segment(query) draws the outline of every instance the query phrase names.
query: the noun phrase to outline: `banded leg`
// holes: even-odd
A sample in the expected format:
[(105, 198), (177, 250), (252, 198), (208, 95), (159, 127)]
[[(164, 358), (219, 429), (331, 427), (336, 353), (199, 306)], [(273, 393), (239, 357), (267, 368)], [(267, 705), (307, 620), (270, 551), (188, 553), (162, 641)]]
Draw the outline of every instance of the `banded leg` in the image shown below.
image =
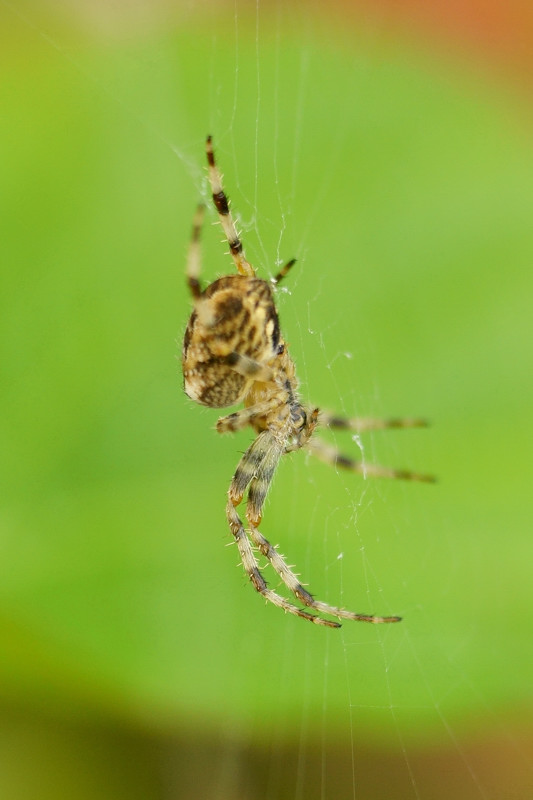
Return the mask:
[(235, 507), (240, 504), (247, 489), (251, 492), (254, 485), (256, 497), (260, 498), (260, 504), (256, 506), (255, 520), (257, 525), (260, 518), (261, 510), (277, 466), (284, 452), (283, 444), (268, 431), (264, 431), (259, 434), (246, 451), (242, 457), (233, 476), (228, 493), (231, 503)]
[(205, 210), (205, 206), (201, 203), (197, 208), (193, 221), (192, 232), (186, 265), (186, 280), (194, 301), (198, 301), (202, 293), (199, 279), (201, 270), (201, 249), (200, 242), (201, 230), (204, 218)]
[(242, 522), (236, 510), (248, 486), (258, 481), (261, 488), (260, 494), (263, 502), (283, 450), (280, 445), (269, 432), (264, 432), (259, 435), (246, 452), (238, 466), (230, 486), (226, 511), (229, 526), (238, 546), (244, 570), (255, 588), (265, 599), (289, 613), (303, 618), (316, 624), (334, 628), (340, 627), (339, 623), (323, 619), (294, 605), (281, 595), (269, 588), (258, 566), (256, 558)]
[(237, 513), (231, 501), (229, 499), (226, 511), (230, 529), (237, 543), (243, 566), (245, 571), (257, 592), (270, 602), (287, 612), (305, 619), (319, 625), (336, 628), (340, 627), (339, 623), (322, 618), (297, 607), (280, 595), (269, 588), (258, 566), (256, 559), (240, 518)]
[(255, 381), (266, 382), (274, 382), (274, 373), (269, 367), (245, 355), (235, 352), (223, 357), (224, 363), (236, 372), (246, 377), (251, 378)]
[(208, 172), (212, 193), (213, 201), (230, 248), (230, 252), (239, 273), (246, 276), (254, 276), (255, 272), (253, 268), (245, 258), (242, 243), (237, 233), (235, 226), (229, 207), (229, 200), (223, 189), (221, 177), (220, 173), (216, 164), (214, 152), (212, 144), (212, 137), (208, 136), (206, 142), (206, 150), (208, 165)]
[(343, 417), (324, 411), (320, 411), (319, 418), (319, 425), (334, 429), (352, 431), (358, 433), (369, 431), (388, 429), (423, 427), (428, 427), (429, 424), (427, 420), (419, 418), (390, 418), (386, 419), (374, 418), (349, 418)]
[(390, 623), (400, 621), (399, 617), (381, 617), (364, 614), (359, 614), (318, 601), (303, 587), (295, 574), (280, 554), (260, 532), (257, 527), (261, 522), (263, 506), (274, 474), (284, 450), (282, 445), (269, 431), (260, 434), (245, 454), (238, 466), (230, 487), (227, 515), (230, 528), (239, 546), (244, 567), (254, 586), (266, 599), (290, 613), (308, 619), (314, 623), (331, 627), (339, 627), (339, 623), (333, 622), (299, 608), (268, 588), (250, 548), (253, 558), (252, 562), (247, 551), (248, 540), (243, 544), (243, 525), (234, 507), (240, 503), (247, 488), (248, 494), (246, 516), (250, 526), (249, 532), (252, 542), (269, 561), (285, 585), (303, 605), (315, 611), (345, 619), (375, 623)]
[(284, 583), (300, 602), (315, 611), (348, 620), (369, 622), (374, 624), (399, 622), (401, 618), (397, 616), (386, 617), (357, 613), (316, 600), (302, 585), (283, 557), (260, 532), (257, 527), (260, 523), (262, 509), (268, 487), (262, 486), (268, 479), (268, 475), (257, 477), (250, 483), (246, 515), (250, 525), (249, 531), (252, 542), (269, 561)]
[(379, 477), (395, 479), (409, 480), (430, 483), (434, 483), (437, 479), (431, 475), (418, 473), (403, 469), (394, 469), (382, 467), (378, 465), (367, 464), (360, 460), (356, 460), (339, 452), (336, 448), (328, 444), (318, 437), (314, 437), (305, 445), (309, 450), (321, 460), (331, 466), (338, 467), (363, 475), (365, 477)]
[(270, 281), (276, 286), (289, 272), (292, 267), (296, 262), (296, 259), (292, 259), (286, 263), (282, 268)]
[(254, 418), (265, 416), (275, 405), (280, 404), (277, 398), (272, 400), (257, 404), (244, 408), (218, 419), (216, 426), (217, 432), (222, 433), (238, 431), (253, 423)]

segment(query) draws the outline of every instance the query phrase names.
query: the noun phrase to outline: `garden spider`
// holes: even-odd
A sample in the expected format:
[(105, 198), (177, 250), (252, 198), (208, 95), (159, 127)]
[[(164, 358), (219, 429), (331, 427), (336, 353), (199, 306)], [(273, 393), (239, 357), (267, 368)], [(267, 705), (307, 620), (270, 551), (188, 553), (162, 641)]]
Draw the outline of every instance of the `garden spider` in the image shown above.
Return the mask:
[[(244, 408), (219, 419), (216, 428), (219, 434), (251, 426), (257, 435), (240, 460), (229, 487), (226, 514), (230, 529), (236, 541), (245, 571), (257, 591), (277, 607), (319, 625), (338, 628), (341, 623), (324, 618), (321, 613), (343, 619), (378, 623), (399, 622), (399, 616), (385, 617), (356, 613), (317, 600), (306, 590), (278, 551), (259, 531), (264, 502), (278, 464), (284, 454), (304, 447), (329, 464), (367, 475), (423, 481), (433, 480), (430, 476), (363, 464), (339, 453), (332, 447), (313, 436), (318, 426), (359, 432), (383, 428), (424, 426), (425, 421), (417, 419), (347, 419), (329, 414), (300, 402), (295, 367), (281, 334), (273, 290), (288, 273), (295, 260), (290, 260), (270, 282), (257, 277), (253, 266), (247, 261), (231, 215), (209, 136), (206, 145), (209, 179), (213, 200), (238, 273), (221, 277), (202, 289), (200, 283), (200, 235), (205, 207), (199, 206), (195, 216), (186, 269), (187, 283), (195, 305), (185, 332), (182, 361), (185, 393), (203, 406), (222, 408), (244, 402)], [(254, 549), (266, 557), (285, 585), (305, 608), (300, 608), (269, 587), (260, 570)], [(247, 491), (246, 528), (236, 511)]]

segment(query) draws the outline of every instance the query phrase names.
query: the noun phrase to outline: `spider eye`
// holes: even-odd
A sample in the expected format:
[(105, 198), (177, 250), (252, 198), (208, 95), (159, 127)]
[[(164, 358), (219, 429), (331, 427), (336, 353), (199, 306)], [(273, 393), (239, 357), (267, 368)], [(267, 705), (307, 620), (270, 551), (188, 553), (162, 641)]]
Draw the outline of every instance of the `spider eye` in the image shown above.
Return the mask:
[(278, 346), (277, 350), (277, 354), (280, 355), (285, 351), (285, 345), (284, 343), (280, 343)]

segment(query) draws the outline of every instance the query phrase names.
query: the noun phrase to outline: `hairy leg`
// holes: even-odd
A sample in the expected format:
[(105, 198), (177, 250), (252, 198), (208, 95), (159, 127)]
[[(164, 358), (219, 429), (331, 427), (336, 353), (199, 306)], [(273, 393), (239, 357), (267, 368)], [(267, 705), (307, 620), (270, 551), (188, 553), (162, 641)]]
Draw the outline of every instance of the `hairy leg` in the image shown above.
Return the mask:
[(212, 142), (212, 137), (208, 136), (206, 142), (206, 152), (208, 164), (208, 172), (213, 201), (230, 248), (230, 252), (239, 273), (246, 276), (254, 276), (255, 272), (253, 268), (245, 258), (242, 243), (239, 237), (230, 211), (228, 198), (223, 189), (221, 176), (216, 163)]
[(336, 447), (330, 445), (318, 437), (314, 437), (306, 444), (306, 448), (326, 464), (337, 467), (363, 475), (365, 477), (375, 477), (416, 481), (429, 483), (433, 483), (437, 480), (434, 476), (415, 472), (403, 469), (394, 469), (372, 464), (368, 464), (360, 460), (356, 460), (339, 452)]
[(276, 593), (269, 590), (259, 570), (255, 556), (252, 564), (246, 551), (246, 546), (242, 544), (243, 526), (235, 508), (241, 501), (247, 488), (248, 492), (246, 515), (249, 525), (249, 534), (252, 542), (269, 561), (286, 586), (305, 606), (316, 611), (345, 619), (375, 623), (387, 623), (400, 621), (399, 617), (380, 617), (373, 615), (355, 613), (317, 600), (305, 589), (280, 553), (258, 530), (266, 497), (279, 461), (284, 452), (284, 443), (267, 431), (259, 435), (242, 458), (230, 486), (227, 510), (228, 521), (233, 534), (242, 549), (243, 565), (255, 588), (269, 600), (290, 613), (309, 619), (313, 622), (331, 627), (338, 627), (338, 623), (333, 623), (318, 616), (306, 612), (290, 603)]

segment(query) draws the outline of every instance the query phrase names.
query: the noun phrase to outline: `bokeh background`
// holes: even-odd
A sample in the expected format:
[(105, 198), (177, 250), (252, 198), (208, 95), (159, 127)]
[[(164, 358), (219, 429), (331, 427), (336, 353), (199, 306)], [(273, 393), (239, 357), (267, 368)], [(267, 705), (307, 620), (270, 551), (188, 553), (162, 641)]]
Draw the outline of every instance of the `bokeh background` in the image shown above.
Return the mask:
[[(517, 3), (418, 3), (302, 4), (264, 3), (2, 3), (0, 9), (1, 286), (0, 291), (0, 792), (5, 798), (418, 798), (530, 798), (533, 785), (531, 528), (533, 175), (530, 13)], [(218, 412), (194, 406), (182, 393), (178, 355), (190, 304), (182, 275), (193, 210), (207, 191), (203, 146), (210, 131), (251, 260), (266, 278), (291, 256), (299, 260), (278, 300), (284, 331), (298, 365), (306, 398), (349, 415), (424, 415), (434, 422), (430, 429), (333, 438), (346, 452), (385, 464), (437, 473), (437, 486), (369, 481), (336, 472), (300, 453), (281, 464), (262, 527), (321, 598), (359, 610), (403, 614), (402, 626), (344, 625), (340, 631), (321, 630), (264, 605), (244, 579), (224, 518), (225, 490), (250, 434), (219, 438), (213, 428)], [(204, 274), (207, 281), (232, 269), (218, 228), (205, 225)]]

